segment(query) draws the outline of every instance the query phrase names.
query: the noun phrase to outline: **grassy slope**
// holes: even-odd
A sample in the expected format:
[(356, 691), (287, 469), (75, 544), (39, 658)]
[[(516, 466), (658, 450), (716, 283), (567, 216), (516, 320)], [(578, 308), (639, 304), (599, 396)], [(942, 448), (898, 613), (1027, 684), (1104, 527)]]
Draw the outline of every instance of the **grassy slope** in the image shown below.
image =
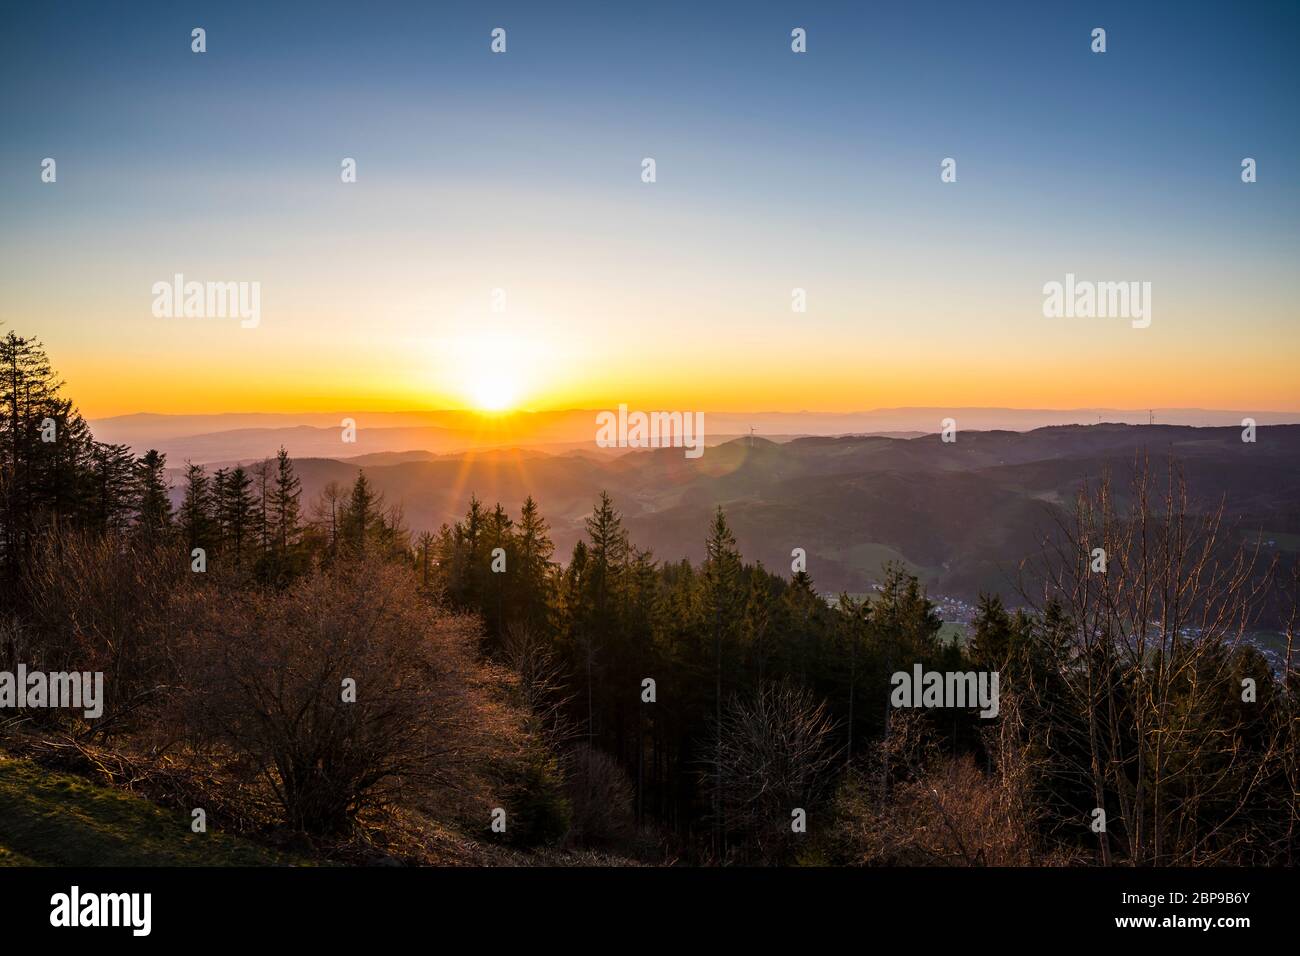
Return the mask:
[(27, 760), (0, 755), (0, 866), (62, 865), (77, 866), (181, 866), (284, 865), (295, 861), (243, 839), (214, 832), (192, 833), (188, 814), (163, 809), (133, 794), (93, 784), (85, 779), (46, 770)]

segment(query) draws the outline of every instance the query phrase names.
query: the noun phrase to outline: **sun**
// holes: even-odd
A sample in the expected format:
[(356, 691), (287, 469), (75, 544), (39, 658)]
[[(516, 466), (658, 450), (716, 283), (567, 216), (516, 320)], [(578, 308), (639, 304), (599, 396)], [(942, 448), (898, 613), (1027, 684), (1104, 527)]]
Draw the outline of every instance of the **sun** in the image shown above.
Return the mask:
[(511, 349), (500, 347), (497, 342), (478, 341), (472, 347), (462, 350), (458, 358), (459, 391), (468, 406), (480, 412), (499, 413), (513, 410), (521, 399), (527, 378), (525, 364), (517, 358)]
[(500, 412), (511, 408), (517, 397), (516, 388), (510, 377), (498, 370), (486, 370), (478, 373), (470, 385), (472, 401), (479, 411)]
[(538, 368), (546, 367), (550, 359), (547, 343), (523, 328), (467, 329), (448, 339), (432, 340), (430, 347), (434, 356), (435, 376), (460, 407), (486, 414), (498, 414), (515, 411), (536, 394), (539, 387)]

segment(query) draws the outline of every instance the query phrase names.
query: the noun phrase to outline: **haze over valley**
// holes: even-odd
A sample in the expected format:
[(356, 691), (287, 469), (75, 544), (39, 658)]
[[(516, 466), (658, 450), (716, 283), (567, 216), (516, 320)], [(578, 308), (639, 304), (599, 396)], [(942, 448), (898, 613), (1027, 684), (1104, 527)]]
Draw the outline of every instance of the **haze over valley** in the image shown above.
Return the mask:
[[(462, 517), (471, 496), (515, 510), (530, 494), (545, 510), (562, 563), (581, 536), (599, 492), (608, 491), (622, 511), (633, 540), (663, 561), (703, 560), (703, 529), (716, 507), (725, 508), (742, 553), (787, 576), (792, 548), (803, 547), (819, 591), (868, 592), (889, 560), (903, 563), (937, 594), (972, 602), (984, 591), (1018, 604), (1023, 562), (1031, 562), (1084, 481), (1112, 473), (1123, 487), (1138, 455), (1148, 455), (1158, 467), (1170, 454), (1177, 457), (1201, 509), (1209, 512), (1223, 499), (1240, 534), (1262, 534), (1263, 549), (1292, 554), (1300, 547), (1300, 424), (1260, 425), (1255, 442), (1243, 442), (1238, 413), (1186, 411), (1159, 415), (1214, 421), (1236, 417), (1238, 424), (1223, 426), (1093, 424), (1057, 425), (1026, 430), (958, 430), (955, 442), (902, 430), (937, 418), (935, 410), (896, 410), (853, 416), (715, 416), (722, 427), (743, 421), (786, 422), (800, 429), (875, 422), (900, 430), (892, 435), (806, 436), (773, 441), (763, 436), (719, 437), (699, 460), (687, 460), (679, 448), (599, 450), (591, 439), (593, 412), (570, 412), (488, 418), (467, 413), (357, 416), (380, 424), (358, 428), (356, 444), (343, 444), (325, 415), (291, 426), (276, 417), (235, 416), (241, 428), (175, 436), (195, 426), (225, 426), (225, 417), (136, 416), (91, 425), (108, 436), (148, 441), (168, 454), (174, 504), (181, 503), (184, 458), (216, 468), (273, 456), (281, 443), (294, 456), (306, 501), (315, 501), (331, 482), (348, 487), (362, 469), (388, 505), (398, 505), (411, 532), (433, 531)], [(1096, 414), (960, 408), (951, 414), (959, 421), (1035, 421), (1050, 414), (1075, 419)], [(484, 443), (466, 452), (400, 448), (436, 437), (445, 445)], [(528, 433), (537, 445), (504, 445), (506, 438)], [(1288, 416), (1260, 416), (1265, 423)]]

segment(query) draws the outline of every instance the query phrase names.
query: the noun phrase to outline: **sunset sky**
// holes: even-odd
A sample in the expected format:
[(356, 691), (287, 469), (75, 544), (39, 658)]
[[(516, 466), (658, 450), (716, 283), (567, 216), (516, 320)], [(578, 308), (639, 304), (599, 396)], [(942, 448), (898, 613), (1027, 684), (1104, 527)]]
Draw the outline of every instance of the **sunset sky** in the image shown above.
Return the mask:
[[(7, 12), (0, 53), (0, 328), (41, 338), (84, 413), (378, 410), (468, 407), (499, 401), (528, 409), (641, 407), (844, 411), (902, 405), (1197, 407), (1300, 411), (1300, 189), (1295, 4), (1025, 4), (1013, 13), (967, 3), (887, 6), (768, 4), (710, 6), (584, 4), (545, 14), (537, 4), (319, 4), (309, 17), (258, 4), (27, 5)], [(1135, 330), (1126, 319), (1044, 319), (1042, 285), (1065, 278), (1152, 283), (1152, 326)], [(261, 325), (244, 330), (235, 318), (155, 318), (150, 287), (179, 273), (192, 280), (261, 282)], [(790, 52), (791, 28), (808, 29), (808, 54)], [(1257, 159), (1259, 182), (1241, 183), (1241, 158)], [(489, 52), (490, 30), (507, 29), (507, 53)], [(357, 183), (339, 182), (342, 158), (357, 159)], [(1106, 27), (1108, 52), (1091, 53), (1089, 32)], [(42, 158), (57, 159), (57, 184), (40, 182)], [(791, 312), (791, 288), (807, 289), (808, 312)], [(957, 159), (957, 183), (940, 183), (939, 163)], [(206, 28), (208, 53), (190, 52), (194, 26)], [(641, 182), (641, 158), (656, 159), (658, 182)], [(506, 312), (492, 312), (492, 288), (506, 290)]]

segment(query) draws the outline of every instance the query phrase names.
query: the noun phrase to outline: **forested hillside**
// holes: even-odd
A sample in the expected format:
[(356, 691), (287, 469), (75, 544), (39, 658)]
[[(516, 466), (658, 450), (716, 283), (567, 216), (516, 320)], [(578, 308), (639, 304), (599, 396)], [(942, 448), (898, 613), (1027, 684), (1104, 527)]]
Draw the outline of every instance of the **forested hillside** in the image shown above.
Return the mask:
[[(294, 461), (307, 501), (315, 501), (331, 482), (349, 487), (363, 466), (374, 489), (402, 506), (405, 523), (417, 531), (452, 523), (464, 513), (470, 492), (489, 503), (520, 504), (530, 495), (543, 504), (557, 549), (565, 558), (585, 535), (585, 521), (601, 490), (615, 498), (633, 540), (658, 556), (702, 561), (705, 539), (701, 532), (721, 503), (743, 554), (789, 576), (790, 551), (803, 547), (821, 591), (862, 594), (881, 582), (884, 561), (899, 561), (933, 592), (975, 602), (983, 591), (1019, 605), (1023, 558), (1039, 551), (1086, 481), (1112, 475), (1121, 498), (1140, 454), (1159, 467), (1172, 455), (1186, 477), (1193, 508), (1207, 514), (1224, 505), (1226, 523), (1243, 536), (1260, 538), (1288, 564), (1300, 558), (1300, 426), (1262, 426), (1255, 442), (1242, 442), (1240, 428), (1104, 425), (1043, 428), (1027, 433), (960, 431), (952, 444), (935, 435), (906, 440), (876, 437), (806, 438), (779, 444), (760, 438), (738, 439), (713, 448), (693, 463), (675, 449), (648, 450), (617, 457), (572, 453), (554, 455), (530, 450), (491, 450), (409, 461), (312, 459)], [(183, 494), (182, 472), (176, 468), (175, 503)], [(1280, 609), (1274, 609), (1272, 626), (1280, 625)]]

